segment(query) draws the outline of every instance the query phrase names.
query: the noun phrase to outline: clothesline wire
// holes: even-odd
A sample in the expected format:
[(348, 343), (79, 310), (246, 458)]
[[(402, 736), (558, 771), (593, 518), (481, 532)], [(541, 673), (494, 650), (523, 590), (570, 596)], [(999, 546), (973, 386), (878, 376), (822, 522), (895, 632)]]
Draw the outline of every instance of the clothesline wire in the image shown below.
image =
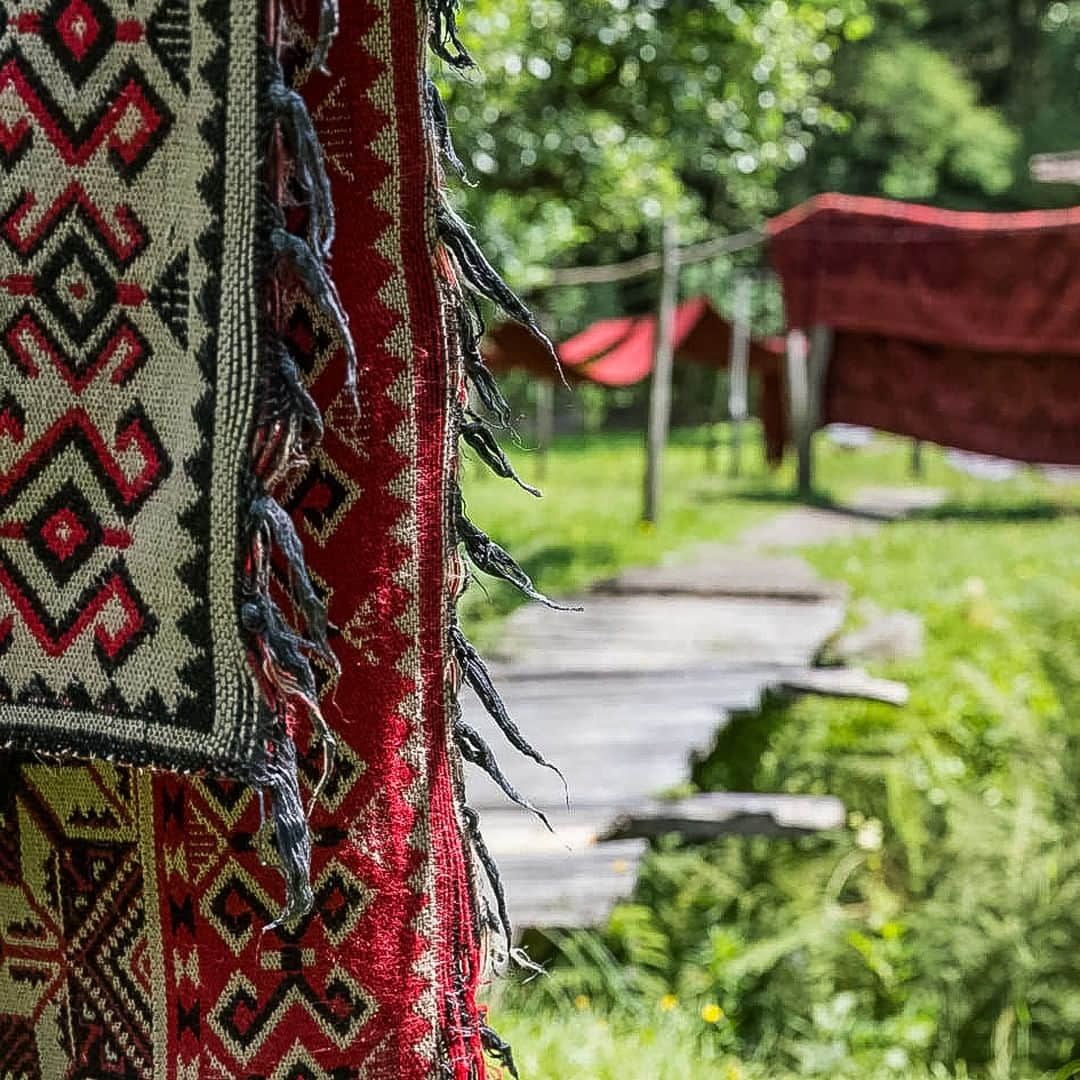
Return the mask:
[[(621, 263), (596, 266), (577, 267), (553, 270), (544, 283), (544, 287), (552, 287), (619, 282), (660, 270), (662, 265), (662, 253), (652, 252)], [(680, 248), (675, 259), (679, 267), (707, 261), (723, 255), (745, 250), (761, 244), (767, 237), (763, 228), (752, 228), (744, 231)]]
[[(825, 228), (820, 229), (812, 240), (818, 246), (860, 243), (866, 242), (887, 246), (919, 244), (979, 242), (989, 237), (1028, 235), (1033, 236), (1045, 229), (1058, 229), (1060, 225), (1019, 228), (968, 229), (951, 229), (947, 226), (912, 223), (894, 228), (861, 227), (856, 234), (843, 237), (831, 236)], [(553, 270), (539, 287), (546, 288), (595, 284), (616, 283), (659, 271), (662, 265), (661, 252), (651, 252), (620, 263), (566, 268)], [(746, 230), (684, 247), (677, 254), (676, 263), (680, 267), (706, 262), (724, 255), (750, 249), (768, 241), (768, 235), (764, 227), (754, 227)]]

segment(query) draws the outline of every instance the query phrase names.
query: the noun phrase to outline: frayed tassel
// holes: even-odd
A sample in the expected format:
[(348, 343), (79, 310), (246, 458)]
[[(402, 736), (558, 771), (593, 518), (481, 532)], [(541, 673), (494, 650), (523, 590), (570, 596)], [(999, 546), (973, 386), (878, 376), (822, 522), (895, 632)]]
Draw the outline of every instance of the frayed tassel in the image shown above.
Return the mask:
[(502, 770), (489, 746), (479, 733), (458, 716), (453, 725), (454, 740), (465, 760), (481, 768), (510, 800), (522, 808), (534, 814), (550, 832), (554, 831), (546, 814), (518, 792)]
[(529, 328), (545, 345), (557, 363), (557, 355), (553, 344), (544, 333), (528, 308), (509, 287), (489, 262), (471, 234), (465, 222), (444, 201), (436, 207), (436, 227), (444, 243), (454, 256), (470, 288), (502, 309), (507, 315)]
[(271, 244), (278, 263), (286, 263), (321, 309), (336, 325), (346, 354), (347, 364), (345, 386), (351, 397), (355, 407), (359, 412), (359, 402), (357, 390), (358, 360), (354, 342), (350, 331), (348, 318), (341, 304), (337, 291), (322, 262), (302, 239), (288, 232), (285, 228), (278, 226), (271, 231)]
[(462, 811), (465, 821), (469, 839), (483, 870), (495, 900), (497, 911), (499, 927), (505, 939), (508, 956), (513, 950), (513, 933), (504, 888), (498, 867), (483, 838), (478, 813), (469, 806), (463, 806)]
[(511, 416), (511, 409), (503, 396), (495, 378), (485, 364), (480, 348), (480, 342), (483, 332), (483, 323), (478, 311), (469, 312), (467, 304), (463, 301), (458, 304), (458, 330), (465, 372), (484, 407), (493, 415), (501, 426), (508, 426)]
[(563, 609), (537, 589), (531, 579), (509, 553), (461, 514), (456, 521), (458, 539), (462, 542), (471, 562), (480, 570), (510, 583), (528, 598), (557, 610)]
[(290, 515), (269, 495), (263, 494), (256, 497), (251, 504), (250, 513), (256, 527), (266, 529), (285, 561), (288, 568), (291, 588), (290, 593), (303, 620), (315, 651), (337, 672), (341, 669), (328, 641), (328, 619), (326, 607), (314, 587), (307, 569), (302, 543)]
[(437, 56), (456, 69), (461, 70), (474, 66), (473, 59), (458, 36), (457, 21), (458, 0), (434, 0), (432, 7), (432, 30), (430, 38), (430, 47)]
[(495, 416), (500, 424), (504, 427), (508, 425), (511, 417), (510, 407), (503, 397), (494, 377), (478, 353), (474, 359), (467, 358), (465, 369), (470, 382), (484, 407)]
[(332, 196), (323, 153), (304, 100), (297, 92), (286, 86), (281, 69), (278, 65), (268, 90), (269, 103), (277, 114), (283, 136), (296, 168), (297, 180), (309, 200), (308, 231), (310, 247), (324, 260), (329, 257), (335, 234), (335, 222)]
[(324, 74), (329, 74), (327, 62), (330, 49), (340, 30), (340, 13), (338, 0), (321, 0), (318, 36), (311, 59), (312, 66)]
[(314, 896), (310, 880), (312, 846), (310, 834), (299, 790), (296, 748), (290, 737), (283, 734), (273, 737), (273, 746), (256, 766), (251, 778), (254, 785), (261, 791), (270, 793), (272, 800), (272, 817), (278, 854), (286, 884), (286, 901), (277, 918), (263, 929), (266, 933), (309, 913), (314, 908)]
[(458, 495), (455, 521), (458, 540), (463, 544), (471, 562), (481, 571), (506, 581), (516, 587), (523, 595), (552, 609), (562, 611), (581, 611), (581, 607), (570, 607), (556, 603), (538, 590), (529, 576), (503, 547), (494, 541), (468, 519), (461, 508), (460, 495)]
[(321, 412), (302, 381), (297, 364), (286, 346), (279, 341), (272, 345), (275, 353), (269, 388), (263, 402), (265, 418), (270, 421), (289, 419), (295, 421), (299, 426), (301, 442), (306, 447), (314, 446), (321, 441), (324, 433), (324, 424)]
[(313, 714), (318, 713), (317, 689), (313, 669), (305, 654), (306, 651), (318, 651), (315, 645), (290, 629), (279, 608), (269, 596), (258, 595), (241, 606), (241, 619), (244, 629), (256, 637), (260, 644), (269, 654), (276, 668), (288, 678), (288, 685), (281, 687), (287, 696), (298, 695)]
[(565, 790), (566, 782), (561, 770), (549, 761), (531, 745), (510, 716), (492, 681), (487, 668), (478, 652), (468, 641), (459, 627), (453, 626), (450, 631), (451, 644), (462, 671), (463, 678), (474, 691), (488, 713), (496, 722), (508, 741), (514, 748), (540, 765), (553, 771), (561, 780)]
[(481, 418), (471, 414), (471, 418), (461, 423), (459, 430), (461, 436), (495, 475), (513, 481), (524, 490), (535, 497), (541, 497), (543, 492), (521, 479), (498, 443), (491, 429)]
[(426, 81), (427, 98), (432, 128), (434, 132), (437, 148), (443, 157), (462, 181), (469, 184), (466, 167), (457, 154), (453, 141), (447, 112), (440, 93), (435, 83), (429, 77)]
[[(302, 702), (315, 728), (323, 750), (323, 770), (308, 804), (313, 808), (334, 767), (337, 743), (321, 711), (313, 668), (306, 655), (307, 651), (323, 655), (318, 644), (295, 633), (286, 622), (279, 608), (267, 594), (259, 593), (241, 607), (241, 621), (244, 628), (255, 637), (264, 656), (263, 670), (267, 678), (286, 699), (295, 698)], [(336, 659), (327, 647), (331, 664), (336, 670), (338, 666)]]
[(480, 1027), (481, 1042), (484, 1048), (495, 1060), (498, 1064), (506, 1069), (514, 1080), (520, 1080), (514, 1059), (512, 1047), (491, 1028), (485, 1024)]

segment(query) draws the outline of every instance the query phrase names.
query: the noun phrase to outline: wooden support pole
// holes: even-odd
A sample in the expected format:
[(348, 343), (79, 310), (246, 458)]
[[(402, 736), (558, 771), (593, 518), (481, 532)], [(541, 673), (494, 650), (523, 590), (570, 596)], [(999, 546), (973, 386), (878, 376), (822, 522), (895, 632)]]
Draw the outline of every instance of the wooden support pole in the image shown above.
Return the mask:
[(709, 407), (705, 445), (705, 471), (710, 474), (717, 472), (717, 459), (720, 442), (719, 435), (719, 427), (724, 411), (724, 378), (722, 369), (717, 368), (713, 376), (712, 395)]
[(910, 469), (911, 475), (916, 478), (921, 478), (924, 472), (922, 451), (923, 447), (922, 441), (917, 439), (911, 440)]
[(555, 387), (553, 382), (547, 379), (538, 379), (535, 383), (535, 435), (537, 447), (537, 474), (540, 479), (546, 478), (548, 457), (554, 434), (554, 421)]
[(677, 296), (678, 274), (678, 235), (676, 220), (670, 216), (664, 223), (660, 292), (654, 348), (654, 359), (650, 390), (643, 520), (654, 524), (659, 516), (661, 497), (663, 459), (670, 422), (674, 319)]
[(788, 332), (786, 343), (786, 382), (789, 425), (797, 456), (797, 491), (802, 498), (808, 496), (812, 488), (812, 479), (808, 448), (803, 442), (807, 428), (806, 417), (809, 406), (808, 373), (808, 343), (805, 333), (797, 328)]
[(791, 428), (797, 451), (797, 491), (800, 498), (807, 499), (813, 494), (813, 435), (820, 423), (826, 374), (832, 347), (832, 329), (820, 325), (812, 328), (808, 338), (802, 331), (796, 330), (788, 334), (787, 366), (789, 405)]
[(748, 415), (749, 356), (752, 291), (752, 279), (745, 275), (738, 278), (735, 289), (729, 377), (728, 414), (731, 426), (730, 473), (733, 479), (739, 477), (741, 466), (742, 442), (742, 426)]

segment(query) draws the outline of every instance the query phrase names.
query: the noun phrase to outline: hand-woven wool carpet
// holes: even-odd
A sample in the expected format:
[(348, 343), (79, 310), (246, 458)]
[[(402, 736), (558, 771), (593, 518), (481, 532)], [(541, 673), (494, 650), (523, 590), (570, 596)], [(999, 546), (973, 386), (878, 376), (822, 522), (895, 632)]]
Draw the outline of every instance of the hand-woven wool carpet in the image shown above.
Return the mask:
[(1080, 465), (1080, 209), (1007, 213), (955, 212), (887, 200), (830, 194), (816, 197), (769, 222), (769, 257), (782, 280), (788, 322), (793, 329), (824, 325), (836, 331), (823, 393), (822, 421), (864, 425), (960, 449), (1038, 463)]
[(512, 473), (481, 418), (467, 410), (466, 376), (496, 415), (505, 407), (478, 354), (478, 317), (462, 293), (486, 296), (531, 324), (442, 199), (441, 155), (455, 161), (439, 97), (424, 72), (428, 41), (448, 66), (465, 66), (452, 3), (358, 0), (318, 11), (238, 0), (1, 0), (0, 30), (0, 654), (0, 908), (0, 1076), (5, 1080), (314, 1080), (474, 1080), (485, 1075), (485, 1049), (513, 1071), (508, 1049), (486, 1025), (475, 1001), (489, 928), (508, 930), (484, 899), (480, 876), (498, 883), (462, 795), (461, 756), (492, 769), (490, 750), (461, 722), (454, 695), (464, 677), (528, 753), (454, 619), (453, 602), (467, 577), (464, 557), (535, 592), (514, 562), (464, 517), (454, 478), (459, 432), (504, 476)]

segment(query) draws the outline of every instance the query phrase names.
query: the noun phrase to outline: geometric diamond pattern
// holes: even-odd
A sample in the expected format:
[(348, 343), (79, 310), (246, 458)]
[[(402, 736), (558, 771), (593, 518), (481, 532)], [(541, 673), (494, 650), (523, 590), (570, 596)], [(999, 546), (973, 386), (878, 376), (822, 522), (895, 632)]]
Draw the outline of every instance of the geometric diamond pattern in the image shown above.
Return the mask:
[(102, 526), (88, 501), (72, 480), (68, 480), (50, 497), (28, 523), (26, 530), (26, 539), (31, 549), (59, 586), (64, 586), (83, 567), (100, 545), (103, 538)]
[(116, 22), (107, 5), (100, 0), (53, 0), (41, 15), (40, 32), (42, 39), (50, 48), (55, 58), (77, 87), (82, 86), (111, 48), (115, 40)]
[[(3, 4), (5, 27), (0, 50), (0, 314), (0, 741), (30, 748), (95, 754), (167, 767), (243, 767), (256, 751), (255, 698), (241, 634), (214, 635), (215, 620), (234, 624), (238, 600), (232, 579), (243, 574), (241, 507), (248, 497), (234, 482), (248, 452), (248, 388), (257, 384), (261, 316), (242, 300), (231, 309), (226, 294), (246, 296), (255, 285), (257, 210), (237, 206), (230, 220), (243, 233), (244, 256), (227, 264), (223, 247), (226, 157), (234, 150), (236, 181), (254, 191), (258, 183), (258, 55), (233, 54), (222, 45), (234, 30), (258, 36), (258, 16), (252, 5), (208, 0), (158, 12), (151, 45), (148, 24), (164, 0), (35, 0)], [(222, 310), (234, 311), (245, 341), (219, 364)], [(211, 533), (220, 537), (225, 579), (212, 573), (209, 551)], [(235, 76), (244, 104), (224, 110), (223, 86)], [(224, 431), (225, 457), (210, 455), (215, 433)]]
[(61, 242), (41, 269), (40, 276), (45, 285), (40, 295), (53, 316), (73, 341), (82, 346), (101, 323), (116, 301), (117, 297), (114, 279), (93, 252), (85, 240), (78, 233), (72, 232)]
[[(440, 319), (443, 294), (428, 258), (432, 185), (417, 79), (425, 38), (415, 5), (392, 0), (357, 0), (342, 6), (341, 69), (331, 77), (304, 70), (301, 88), (320, 129), (341, 206), (342, 300), (365, 336), (363, 419), (346, 430), (332, 408), (313, 482), (297, 484), (294, 520), (308, 547), (312, 576), (341, 613), (342, 628), (366, 601), (377, 624), (332, 631), (343, 663), (335, 694), (324, 703), (342, 745), (340, 765), (311, 814), (314, 913), (296, 924), (263, 933), (283, 895), (272, 834), (250, 789), (236, 782), (115, 769), (140, 791), (109, 790), (107, 800), (76, 791), (71, 815), (87, 848), (105, 843), (109, 812), (126, 824), (135, 806), (143, 813), (136, 839), (145, 878), (139, 898), (102, 885), (125, 877), (123, 859), (79, 855), (69, 926), (88, 904), (113, 944), (97, 943), (83, 1012), (25, 1016), (28, 996), (78, 965), (80, 936), (57, 937), (41, 980), (19, 988), (4, 980), (19, 920), (40, 948), (49, 938), (4, 890), (11, 845), (26, 848), (23, 824), (4, 813), (5, 785), (0, 782), (0, 917), (16, 914), (0, 931), (0, 1071), (29, 1059), (44, 1075), (85, 1080), (429, 1080), (446, 1074), (483, 1076), (471, 972), (480, 972), (468, 862), (454, 811), (444, 645), (437, 627), (446, 604), (444, 506), (451, 387)], [(203, 129), (243, 109), (254, 93), (221, 98), (229, 59), (242, 50), (242, 34), (216, 40), (202, 24), (230, 25), (227, 0), (108, 0), (124, 45), (121, 64), (148, 47), (155, 55), (124, 84), (105, 56), (86, 85), (131, 88), (125, 124), (117, 125), (82, 102), (49, 134), (17, 114), (7, 140), (0, 131), (0, 167), (18, 171), (29, 142), (59, 158), (96, 138), (103, 152), (86, 183), (107, 231), (77, 212), (55, 217), (49, 238), (27, 223), (21, 246), (0, 238), (0, 264), (18, 246), (34, 279), (0, 319), (6, 329), (24, 305), (47, 337), (23, 323), (0, 368), (4, 390), (22, 373), (78, 409), (102, 395), (130, 399), (176, 355), (175, 343), (186, 334), (194, 348), (208, 337), (199, 315), (217, 311), (229, 291), (207, 276), (207, 262), (229, 234), (229, 220), (191, 238), (188, 266), (154, 253), (156, 212), (129, 198), (160, 167), (152, 144), (171, 121), (157, 111), (148, 86), (202, 155), (186, 165), (210, 187), (226, 180), (211, 161), (217, 144)], [(197, 482), (209, 459), (173, 460), (171, 491), (145, 494), (132, 479), (151, 458), (147, 431), (159, 432), (160, 459), (171, 446), (158, 413), (122, 429), (99, 424), (100, 445), (81, 429), (63, 444), (67, 498), (43, 511), (46, 496), (23, 483), (18, 514), (0, 501), (0, 557), (18, 557), (25, 576), (49, 577), (43, 561), (84, 562), (67, 589), (113, 558), (125, 559), (106, 526), (119, 523), (138, 541), (140, 508)], [(305, 379), (325, 415), (339, 387), (345, 360), (317, 322), (306, 329), (316, 358)], [(73, 231), (90, 249), (64, 266), (71, 289), (45, 302), (37, 272)], [(7, 461), (41, 433), (18, 401), (0, 403), (0, 460)], [(147, 1004), (152, 1010), (153, 1062), (141, 1060), (146, 1031), (110, 1030), (96, 1001), (113, 994), (121, 1024), (137, 1028)], [(54, 830), (35, 846), (35, 867), (66, 865), (71, 831)], [(112, 169), (140, 227), (128, 229), (97, 189)], [(84, 65), (106, 27), (97, 14), (101, 0), (86, 0), (100, 30), (76, 7)], [(220, 106), (194, 124), (176, 94), (190, 77), (193, 100)], [(112, 289), (117, 297), (80, 346), (87, 310)], [(306, 791), (319, 776), (319, 755), (301, 746)], [(109, 348), (105, 343), (122, 317), (140, 337)], [(17, 42), (38, 60), (58, 48), (28, 34)], [(68, 684), (55, 692), (81, 700), (106, 701), (97, 689)], [(0, 771), (25, 778), (36, 766), (0, 755)], [(120, 612), (112, 605), (89, 632), (114, 633)], [(162, 538), (163, 555), (189, 539), (186, 524)], [(57, 21), (64, 9), (57, 0), (31, 0)], [(88, 501), (105, 535), (92, 553), (95, 523), (78, 499)], [(208, 550), (198, 550), (184, 565), (212, 567)], [(183, 595), (186, 585), (162, 566), (168, 589)], [(110, 269), (111, 287), (96, 279), (91, 259)], [(227, 355), (214, 347), (203, 355), (209, 371)], [(177, 637), (177, 626), (163, 617), (159, 634)], [(331, 95), (344, 106), (334, 113), (318, 107)], [(0, 96), (12, 100), (0, 60)], [(176, 402), (175, 413), (191, 422), (189, 403)], [(73, 1042), (71, 1029), (105, 1051)], [(100, 917), (98, 896), (112, 906)]]

